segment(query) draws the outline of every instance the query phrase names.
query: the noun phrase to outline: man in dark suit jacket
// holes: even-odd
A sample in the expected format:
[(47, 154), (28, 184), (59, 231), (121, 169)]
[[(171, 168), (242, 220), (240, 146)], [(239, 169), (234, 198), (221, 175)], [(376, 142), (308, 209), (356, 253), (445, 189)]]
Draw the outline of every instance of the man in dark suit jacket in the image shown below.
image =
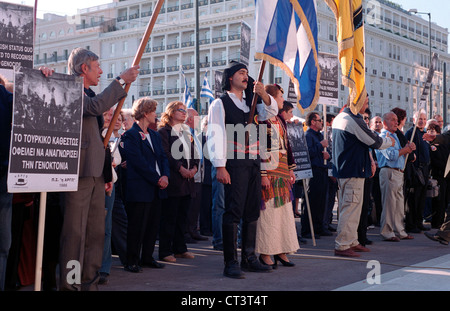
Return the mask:
[(134, 82), (138, 74), (138, 66), (127, 69), (108, 86), (104, 91), (97, 95), (91, 93), (90, 86), (97, 86), (102, 72), (98, 60), (98, 56), (94, 53), (85, 49), (79, 48), (72, 51), (68, 61), (69, 72), (73, 75), (84, 77), (85, 93), (90, 96), (84, 96), (82, 130), (78, 191), (65, 193), (65, 199), (64, 220), (61, 234), (60, 257), (60, 290), (96, 290), (99, 277), (98, 271), (101, 267), (105, 232), (105, 184), (103, 174), (103, 170), (105, 158), (105, 151), (97, 118), (112, 107), (121, 99), (127, 95), (121, 84)]

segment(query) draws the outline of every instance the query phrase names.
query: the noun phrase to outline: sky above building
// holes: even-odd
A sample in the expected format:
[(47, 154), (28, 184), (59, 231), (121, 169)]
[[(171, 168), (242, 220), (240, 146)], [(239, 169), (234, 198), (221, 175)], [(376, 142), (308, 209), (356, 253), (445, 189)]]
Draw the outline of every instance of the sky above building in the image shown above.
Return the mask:
[[(403, 9), (407, 11), (410, 9), (417, 9), (418, 12), (431, 13), (431, 19), (432, 23), (434, 22), (440, 26), (446, 28), (450, 31), (450, 20), (449, 16), (450, 6), (450, 1), (434, 0), (429, 0), (425, 1), (421, 0), (395, 0), (391, 2), (401, 5)], [(428, 22), (428, 14), (417, 14), (420, 16)]]
[[(429, 0), (425, 1), (421, 0), (393, 0), (392, 2), (396, 3), (402, 6), (403, 9), (408, 10), (413, 8), (418, 10), (420, 12), (431, 13), (431, 20), (441, 26), (450, 30), (450, 19), (448, 15), (450, 11), (450, 1), (436, 0)], [(77, 14), (77, 10), (113, 2), (110, 0), (82, 0), (72, 1), (50, 0), (38, 0), (38, 17), (42, 18), (44, 13), (52, 13), (60, 15), (69, 15), (69, 16)], [(34, 6), (36, 0), (7, 0), (7, 2), (17, 3), (27, 5)], [(427, 21), (429, 17), (425, 14), (417, 14)]]
[[(38, 0), (38, 8), (37, 13), (38, 17), (42, 18), (43, 14), (47, 13), (51, 13), (61, 15), (66, 15), (71, 16), (77, 14), (77, 10), (95, 6), (103, 4), (112, 3), (112, 0), (80, 0), (72, 1), (50, 0)], [(15, 3), (33, 6), (35, 5), (35, 0), (6, 0), (5, 2)]]

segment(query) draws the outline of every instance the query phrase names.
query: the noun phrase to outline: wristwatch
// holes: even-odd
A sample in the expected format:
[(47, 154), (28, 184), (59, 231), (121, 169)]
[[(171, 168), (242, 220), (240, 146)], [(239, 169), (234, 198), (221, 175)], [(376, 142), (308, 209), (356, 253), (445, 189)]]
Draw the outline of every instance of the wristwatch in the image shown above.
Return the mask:
[(122, 86), (126, 84), (126, 82), (119, 76), (118, 76), (114, 79), (118, 80), (118, 81)]

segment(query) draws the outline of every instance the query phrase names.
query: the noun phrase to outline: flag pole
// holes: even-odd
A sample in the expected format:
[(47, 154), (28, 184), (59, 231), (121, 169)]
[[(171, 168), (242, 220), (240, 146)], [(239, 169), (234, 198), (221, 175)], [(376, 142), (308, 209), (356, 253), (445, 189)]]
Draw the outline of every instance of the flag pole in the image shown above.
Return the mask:
[[(325, 140), (328, 140), (328, 135), (326, 122), (327, 112), (327, 107), (325, 103), (321, 105), (323, 105), (323, 135)], [(324, 165), (327, 165), (327, 161), (328, 160), (324, 159)], [(328, 150), (326, 149), (328, 148), (324, 147), (324, 152)]]
[(313, 225), (311, 212), (310, 209), (309, 199), (307, 186), (306, 181), (306, 179), (303, 179), (303, 185), (305, 196), (306, 203), (308, 214), (309, 221), (310, 225), (311, 234), (313, 243), (313, 246), (316, 246), (315, 234)]
[[(248, 124), (254, 123), (253, 122), (253, 120), (256, 108), (257, 98), (258, 100), (258, 95), (255, 93), (252, 100), (250, 115), (249, 114)], [(257, 82), (261, 82), (262, 80), (265, 68), (266, 62), (265, 60), (262, 60), (260, 65), (258, 78)]]
[[(40, 200), (38, 224), (37, 248), (36, 251), (35, 274), (35, 282), (34, 291), (41, 291), (42, 267), (43, 256), (44, 238), (45, 226), (46, 208), (47, 192), (40, 192)], [(36, 36), (37, 13), (38, 1), (39, 0), (35, 0), (34, 9), (33, 35), (34, 40)]]
[(37, 248), (36, 258), (35, 271), (35, 284), (34, 291), (40, 291), (41, 289), (42, 270), (43, 252), (44, 234), (45, 226), (46, 206), (47, 196), (47, 192), (40, 192), (39, 219), (38, 227)]
[[(132, 66), (140, 65), (139, 64), (151, 34), (154, 26), (157, 20), (159, 13), (164, 2), (164, 0), (158, 0), (157, 5), (156, 3), (155, 9), (147, 26), (146, 30), (142, 39), (134, 60)], [(125, 100), (123, 97), (119, 102), (114, 112), (114, 114), (111, 120), (104, 138), (104, 143), (105, 149), (108, 144), (109, 140), (114, 128), (114, 124), (116, 123)], [(126, 83), (124, 90), (128, 93), (132, 83)]]

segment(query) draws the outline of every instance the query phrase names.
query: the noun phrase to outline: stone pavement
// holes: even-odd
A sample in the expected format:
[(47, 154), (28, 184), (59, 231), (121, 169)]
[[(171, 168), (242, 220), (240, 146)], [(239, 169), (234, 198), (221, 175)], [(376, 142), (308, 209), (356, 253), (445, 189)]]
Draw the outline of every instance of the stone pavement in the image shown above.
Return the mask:
[[(223, 259), (222, 252), (213, 249), (210, 241), (202, 241), (195, 244), (188, 244), (188, 249), (195, 254), (195, 259), (177, 259), (177, 263), (167, 263), (164, 269), (144, 268), (143, 272), (136, 274), (125, 271), (116, 257), (115, 258), (108, 284), (100, 286), (101, 291), (205, 291), (227, 291), (231, 292), (248, 291), (258, 292), (263, 291), (379, 291), (403, 291), (417, 290), (415, 291), (450, 290), (450, 262), (449, 247), (430, 240), (422, 234), (414, 234), (415, 239), (396, 242), (382, 241), (379, 235), (379, 228), (368, 229), (368, 238), (375, 243), (369, 246), (371, 253), (362, 253), (360, 258), (344, 258), (334, 256), (334, 236), (319, 238), (314, 247), (311, 239), (296, 253), (289, 256), (295, 267), (285, 267), (280, 265), (270, 273), (246, 273), (246, 278), (242, 280), (231, 279), (223, 276)], [(155, 251), (155, 258), (157, 258), (158, 247)]]

